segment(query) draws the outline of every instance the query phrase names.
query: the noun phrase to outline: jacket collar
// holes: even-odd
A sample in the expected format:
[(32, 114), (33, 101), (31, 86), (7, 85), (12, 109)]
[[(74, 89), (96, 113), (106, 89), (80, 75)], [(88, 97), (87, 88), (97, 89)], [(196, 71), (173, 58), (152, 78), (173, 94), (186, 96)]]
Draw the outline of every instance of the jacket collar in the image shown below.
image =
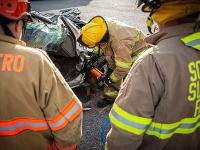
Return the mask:
[(24, 41), (15, 39), (16, 38), (11, 37), (6, 35), (0, 34), (0, 41), (7, 42), (12, 44), (16, 44), (24, 46), (26, 46), (26, 43)]
[(150, 37), (145, 38), (145, 40), (146, 42), (151, 44), (156, 45), (161, 41), (165, 39), (172, 38), (170, 37), (182, 36), (180, 35), (185, 36), (194, 32), (193, 27), (194, 29), (195, 23), (185, 23), (183, 24), (179, 24), (171, 26), (170, 26), (163, 28), (163, 30), (159, 32), (149, 36)]

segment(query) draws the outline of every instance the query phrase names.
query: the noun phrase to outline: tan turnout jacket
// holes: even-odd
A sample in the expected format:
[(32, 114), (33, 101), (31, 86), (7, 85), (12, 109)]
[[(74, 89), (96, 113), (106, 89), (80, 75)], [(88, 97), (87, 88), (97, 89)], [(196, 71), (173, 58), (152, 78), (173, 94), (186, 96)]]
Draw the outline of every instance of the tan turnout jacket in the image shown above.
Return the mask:
[(28, 47), (26, 47), (24, 42), (15, 39), (4, 35), (0, 35), (0, 150), (47, 150), (54, 142), (58, 146), (65, 148), (69, 147), (73, 148), (79, 143), (81, 135), (81, 125), (82, 107), (80, 102), (74, 94), (58, 70), (51, 61), (45, 52)]
[[(181, 40), (184, 37), (194, 32), (195, 23), (186, 23), (165, 28), (163, 31), (150, 37), (152, 44), (158, 45), (149, 49), (142, 54), (131, 69), (122, 87), (110, 113), (111, 124), (112, 128), (107, 136), (107, 149), (110, 150), (173, 150), (200, 150), (200, 68), (200, 51), (186, 46)], [(194, 44), (199, 41), (195, 40), (189, 44)], [(192, 37), (194, 38), (200, 39), (200, 37)]]
[(114, 83), (120, 80), (127, 75), (127, 74), (131, 67), (133, 62), (132, 56), (138, 52), (143, 48), (146, 46), (144, 40), (144, 36), (142, 32), (131, 26), (124, 24), (124, 23), (113, 20), (108, 20), (107, 22), (109, 34), (110, 36), (108, 43), (105, 43), (100, 45), (103, 52), (109, 64), (109, 67), (114, 70), (112, 74), (111, 75), (111, 79)]

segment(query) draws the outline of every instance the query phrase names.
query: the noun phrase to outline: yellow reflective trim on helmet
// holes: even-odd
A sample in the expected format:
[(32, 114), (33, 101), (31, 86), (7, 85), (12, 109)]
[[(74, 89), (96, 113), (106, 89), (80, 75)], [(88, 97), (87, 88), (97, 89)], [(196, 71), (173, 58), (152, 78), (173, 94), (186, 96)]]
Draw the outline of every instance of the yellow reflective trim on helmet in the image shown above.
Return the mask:
[(194, 48), (198, 50), (200, 50), (200, 32), (196, 32), (196, 33), (191, 34), (181, 39), (184, 43), (186, 45), (190, 47)]
[(118, 67), (125, 69), (130, 69), (132, 64), (132, 62), (124, 62), (117, 59), (115, 59), (115, 65)]
[(154, 22), (151, 16), (148, 16), (146, 21), (146, 25), (149, 27), (152, 27), (154, 23)]
[(110, 79), (114, 82), (117, 82), (121, 80), (121, 78), (117, 77), (117, 74), (116, 76), (114, 72), (110, 75)]

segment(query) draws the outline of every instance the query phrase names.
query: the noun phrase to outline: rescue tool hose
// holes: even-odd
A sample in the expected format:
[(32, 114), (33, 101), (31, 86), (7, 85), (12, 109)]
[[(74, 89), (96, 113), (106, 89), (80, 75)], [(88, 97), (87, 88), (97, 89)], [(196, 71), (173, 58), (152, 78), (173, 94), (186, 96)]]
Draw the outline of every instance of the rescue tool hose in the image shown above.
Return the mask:
[(109, 126), (110, 124), (110, 120), (111, 119), (107, 118), (103, 125), (101, 129), (101, 144), (104, 145), (105, 145), (106, 140), (105, 142), (106, 133), (106, 130)]

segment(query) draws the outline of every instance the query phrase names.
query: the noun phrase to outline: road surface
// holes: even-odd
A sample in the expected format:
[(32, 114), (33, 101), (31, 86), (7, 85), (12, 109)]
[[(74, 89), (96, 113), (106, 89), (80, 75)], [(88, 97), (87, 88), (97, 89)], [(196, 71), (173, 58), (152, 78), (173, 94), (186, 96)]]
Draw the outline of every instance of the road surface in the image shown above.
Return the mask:
[(66, 8), (71, 7), (76, 7), (80, 9), (81, 11), (81, 18), (86, 21), (87, 21), (94, 16), (99, 15), (109, 18), (116, 19), (118, 20), (134, 26), (138, 28), (144, 32), (145, 33), (147, 33), (145, 22), (146, 16), (149, 14), (140, 13), (142, 12), (138, 9), (133, 9), (133, 5), (135, 0), (39, 0), (35, 1), (35, 0), (30, 2), (32, 2), (32, 7), (34, 10), (43, 11), (57, 11), (57, 10)]

